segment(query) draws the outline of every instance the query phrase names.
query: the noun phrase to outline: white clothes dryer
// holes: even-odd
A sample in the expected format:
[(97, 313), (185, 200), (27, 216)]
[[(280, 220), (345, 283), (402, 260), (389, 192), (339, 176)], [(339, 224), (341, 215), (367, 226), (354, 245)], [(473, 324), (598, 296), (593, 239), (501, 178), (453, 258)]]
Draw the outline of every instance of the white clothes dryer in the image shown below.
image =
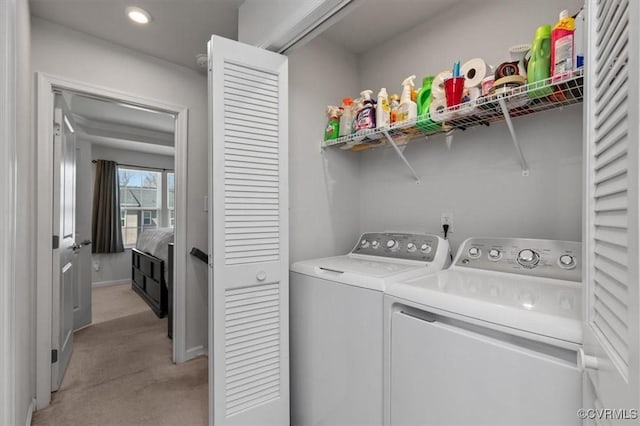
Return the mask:
[(451, 267), (432, 276), (403, 279), (387, 287), (385, 301), (385, 424), (390, 425), (580, 425), (581, 421), (576, 414), (582, 403), (581, 371), (577, 366), (577, 354), (582, 342), (581, 244), (576, 242), (523, 239), (489, 239), (471, 238), (463, 243)]
[(387, 284), (398, 279), (427, 276), (448, 266), (451, 260), (448, 241), (433, 235), (400, 233), (365, 233), (350, 253), (340, 256), (298, 262), (292, 265), (290, 280), (291, 425), (383, 425), (383, 293)]

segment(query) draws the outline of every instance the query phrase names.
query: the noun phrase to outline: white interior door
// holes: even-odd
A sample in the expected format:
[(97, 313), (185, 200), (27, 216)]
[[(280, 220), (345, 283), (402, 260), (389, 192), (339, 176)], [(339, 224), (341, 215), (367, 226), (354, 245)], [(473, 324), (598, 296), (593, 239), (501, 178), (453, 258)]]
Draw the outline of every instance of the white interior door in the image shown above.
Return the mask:
[[(78, 255), (76, 259), (76, 276), (73, 295), (74, 305), (74, 331), (90, 324), (92, 320), (91, 253), (91, 239), (92, 184), (91, 178), (76, 180), (76, 197), (75, 240), (80, 247), (77, 251)], [(89, 143), (76, 141), (76, 170), (77, 176), (91, 176), (91, 147)]]
[(639, 185), (640, 89), (640, 2), (633, 0), (587, 0), (588, 48), (586, 56), (585, 151), (585, 213), (584, 222), (586, 317), (584, 329), (585, 376), (584, 395), (590, 395), (595, 408), (628, 410), (614, 414), (593, 414), (598, 424), (606, 424), (617, 416), (632, 415), (629, 410), (640, 408), (640, 291)]
[(75, 241), (75, 201), (76, 157), (75, 134), (66, 103), (61, 95), (56, 95), (54, 113), (54, 169), (53, 192), (53, 220), (54, 240), (53, 244), (52, 339), (52, 390), (58, 390), (70, 359), (73, 348), (74, 310), (74, 290), (76, 275), (75, 267), (77, 252)]
[(288, 63), (286, 57), (257, 48), (214, 36), (209, 43), (210, 150), (209, 242), (211, 255), (209, 293), (210, 423), (216, 425), (289, 425), (288, 268)]

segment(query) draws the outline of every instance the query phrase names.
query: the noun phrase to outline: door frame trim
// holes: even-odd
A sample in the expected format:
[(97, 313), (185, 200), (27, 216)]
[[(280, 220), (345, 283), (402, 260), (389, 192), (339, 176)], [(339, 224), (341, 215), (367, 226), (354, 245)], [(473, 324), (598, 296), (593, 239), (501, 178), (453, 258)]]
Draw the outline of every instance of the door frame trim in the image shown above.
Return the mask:
[(54, 99), (54, 90), (65, 90), (137, 105), (171, 113), (176, 116), (174, 165), (176, 190), (175, 253), (181, 253), (175, 256), (174, 285), (174, 314), (173, 359), (177, 364), (187, 360), (186, 339), (186, 269), (188, 252), (187, 247), (187, 192), (188, 170), (187, 164), (188, 140), (188, 108), (184, 106), (148, 98), (65, 78), (38, 72), (36, 76), (36, 98), (37, 190), (37, 259), (36, 310), (37, 314), (36, 331), (36, 393), (37, 409), (41, 409), (49, 405), (51, 398), (51, 391), (52, 305), (52, 253), (51, 246), (53, 203), (51, 184), (53, 180), (53, 147), (51, 142), (53, 138), (52, 122)]
[(15, 109), (17, 101), (15, 85), (16, 74), (15, 67), (17, 61), (16, 42), (16, 20), (17, 14), (15, 1), (2, 1), (0, 5), (0, 141), (0, 198), (4, 207), (0, 210), (0, 424), (16, 424), (16, 381), (14, 348), (16, 343), (15, 292), (15, 268), (16, 224), (17, 215), (16, 208), (17, 184), (16, 178), (17, 120)]

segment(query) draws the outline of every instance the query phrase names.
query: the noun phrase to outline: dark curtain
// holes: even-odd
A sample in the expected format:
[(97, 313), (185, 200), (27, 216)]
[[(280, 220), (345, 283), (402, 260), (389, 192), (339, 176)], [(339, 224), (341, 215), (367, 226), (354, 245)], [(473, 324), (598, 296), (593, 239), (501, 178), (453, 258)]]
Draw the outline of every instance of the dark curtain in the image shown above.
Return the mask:
[(93, 200), (92, 229), (92, 253), (115, 253), (124, 251), (122, 237), (120, 215), (119, 182), (117, 163), (111, 161), (101, 160), (97, 160), (96, 165), (96, 173)]

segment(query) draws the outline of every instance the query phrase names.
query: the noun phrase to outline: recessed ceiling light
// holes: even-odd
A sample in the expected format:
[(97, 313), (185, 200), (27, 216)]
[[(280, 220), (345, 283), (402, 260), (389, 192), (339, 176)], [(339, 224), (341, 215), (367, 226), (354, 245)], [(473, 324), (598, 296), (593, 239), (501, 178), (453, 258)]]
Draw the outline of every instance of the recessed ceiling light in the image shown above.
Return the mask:
[(150, 14), (145, 10), (138, 7), (126, 7), (126, 13), (129, 19), (139, 24), (146, 24), (150, 22), (151, 18)]

